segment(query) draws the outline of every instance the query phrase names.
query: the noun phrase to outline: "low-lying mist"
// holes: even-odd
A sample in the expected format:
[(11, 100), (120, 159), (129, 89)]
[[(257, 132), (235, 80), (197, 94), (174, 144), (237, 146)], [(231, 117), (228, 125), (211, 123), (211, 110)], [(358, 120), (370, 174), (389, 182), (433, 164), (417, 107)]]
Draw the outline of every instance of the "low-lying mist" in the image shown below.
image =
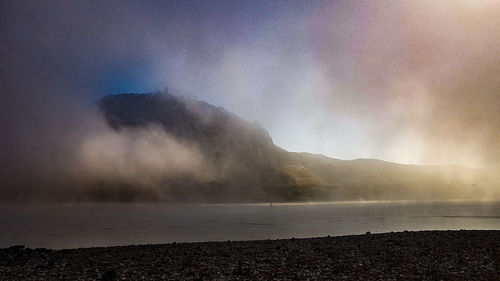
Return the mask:
[(106, 185), (115, 186), (120, 184), (142, 189), (142, 192), (151, 192), (151, 197), (159, 199), (164, 196), (161, 186), (168, 180), (175, 178), (188, 178), (195, 181), (202, 182), (213, 180), (214, 173), (210, 164), (205, 159), (195, 144), (190, 144), (176, 139), (168, 134), (162, 128), (154, 127), (131, 129), (115, 130), (103, 125), (98, 132), (94, 132), (83, 139), (77, 153), (78, 160), (75, 166), (69, 172), (76, 181), (83, 184), (83, 188), (92, 187), (99, 183), (106, 190)]

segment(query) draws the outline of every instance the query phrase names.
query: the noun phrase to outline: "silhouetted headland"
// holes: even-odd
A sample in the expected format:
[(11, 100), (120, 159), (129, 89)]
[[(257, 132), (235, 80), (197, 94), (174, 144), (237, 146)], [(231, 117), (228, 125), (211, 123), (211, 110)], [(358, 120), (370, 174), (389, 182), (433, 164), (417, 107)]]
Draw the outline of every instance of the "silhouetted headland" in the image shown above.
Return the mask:
[[(83, 188), (79, 199), (94, 201), (144, 201), (207, 202), (270, 202), (373, 200), (422, 200), (473, 199), (494, 198), (500, 194), (493, 188), (500, 179), (485, 169), (472, 169), (455, 166), (428, 166), (406, 165), (371, 159), (341, 160), (315, 154), (290, 152), (275, 145), (269, 133), (258, 124), (249, 122), (226, 110), (198, 100), (160, 92), (149, 94), (122, 94), (107, 96), (100, 100), (99, 108), (107, 124), (117, 133), (152, 128), (165, 132), (168, 136), (199, 149), (201, 162), (206, 163), (204, 178), (181, 174), (163, 178), (154, 186), (138, 187), (138, 183), (109, 179)], [(471, 183), (479, 183), (482, 188), (471, 188)], [(170, 155), (159, 155), (165, 158)]]

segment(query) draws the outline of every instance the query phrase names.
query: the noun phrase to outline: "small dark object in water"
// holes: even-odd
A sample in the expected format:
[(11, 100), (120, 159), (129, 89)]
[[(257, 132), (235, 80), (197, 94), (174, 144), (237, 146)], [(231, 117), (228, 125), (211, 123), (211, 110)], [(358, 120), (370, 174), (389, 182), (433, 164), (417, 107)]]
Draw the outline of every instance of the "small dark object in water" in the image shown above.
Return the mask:
[(101, 279), (101, 281), (112, 281), (116, 280), (117, 275), (115, 271), (113, 270), (110, 270), (106, 271), (103, 275)]
[(372, 233), (369, 231), (368, 231), (364, 234), (369, 235)]

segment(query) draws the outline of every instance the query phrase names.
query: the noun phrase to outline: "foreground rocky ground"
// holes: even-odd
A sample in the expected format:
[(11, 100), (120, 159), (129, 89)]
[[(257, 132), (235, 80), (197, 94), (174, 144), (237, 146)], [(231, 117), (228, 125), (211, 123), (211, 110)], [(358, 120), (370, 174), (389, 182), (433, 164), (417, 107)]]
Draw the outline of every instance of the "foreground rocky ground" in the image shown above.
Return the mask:
[(424, 231), (414, 232), (371, 234), (352, 236), (278, 240), (222, 242), (188, 243), (97, 248), (88, 248), (65, 250), (31, 249), (20, 246), (0, 249), (0, 280), (266, 280), (500, 280), (500, 231)]

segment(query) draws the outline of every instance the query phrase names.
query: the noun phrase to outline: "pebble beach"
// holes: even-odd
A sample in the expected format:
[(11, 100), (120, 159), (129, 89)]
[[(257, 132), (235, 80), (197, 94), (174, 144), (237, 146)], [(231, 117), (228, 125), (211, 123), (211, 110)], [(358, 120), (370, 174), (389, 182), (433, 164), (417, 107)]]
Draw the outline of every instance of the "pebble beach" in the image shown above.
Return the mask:
[(184, 280), (450, 280), (500, 280), (500, 231), (462, 231), (428, 231), (388, 233), (330, 237), (281, 239), (277, 240), (175, 243), (156, 245), (133, 245), (127, 246), (54, 250), (42, 248), (32, 249), (20, 245), (0, 249), (0, 280)]

